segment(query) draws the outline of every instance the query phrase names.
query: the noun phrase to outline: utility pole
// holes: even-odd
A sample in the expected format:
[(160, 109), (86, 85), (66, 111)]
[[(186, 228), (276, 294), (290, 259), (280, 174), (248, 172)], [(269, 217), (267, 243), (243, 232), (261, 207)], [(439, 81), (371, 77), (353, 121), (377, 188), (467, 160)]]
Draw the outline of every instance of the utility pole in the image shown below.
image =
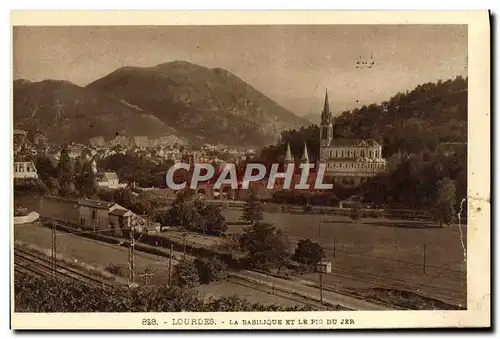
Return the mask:
[(426, 244), (424, 244), (423, 257), (423, 274), (427, 273), (426, 272)]
[(336, 254), (336, 238), (334, 235), (333, 240), (333, 257), (335, 260)]
[(137, 276), (142, 277), (144, 277), (145, 281), (145, 286), (149, 286), (149, 278), (155, 275), (155, 273), (151, 272), (147, 272), (147, 271), (143, 274)]
[(186, 241), (187, 233), (184, 233), (183, 236), (183, 255), (185, 258), (186, 254)]
[(323, 302), (323, 272), (320, 272), (320, 301)]
[(171, 243), (170, 248), (169, 266), (169, 280), (168, 278), (169, 286), (173, 285), (172, 284), (172, 269), (173, 251), (173, 246)]
[(131, 226), (129, 232), (129, 243), (130, 241), (129, 248), (129, 285), (131, 284), (135, 284), (135, 260), (134, 241), (135, 243), (134, 234), (134, 230), (133, 226)]
[(52, 224), (52, 244), (51, 248), (52, 268), (52, 274), (54, 279), (57, 279), (57, 272), (56, 245), (56, 223), (53, 219)]
[(323, 302), (323, 273), (331, 273), (331, 262), (323, 261), (317, 263), (316, 270), (320, 275), (320, 301)]

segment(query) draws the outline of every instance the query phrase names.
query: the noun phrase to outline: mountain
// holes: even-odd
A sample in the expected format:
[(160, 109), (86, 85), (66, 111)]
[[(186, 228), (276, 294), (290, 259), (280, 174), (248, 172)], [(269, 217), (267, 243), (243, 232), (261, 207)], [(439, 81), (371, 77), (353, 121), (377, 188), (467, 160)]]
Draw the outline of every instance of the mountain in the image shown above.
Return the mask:
[(295, 115), (266, 96), (233, 74), (221, 68), (209, 68), (182, 61), (175, 61), (151, 67), (122, 67), (85, 87), (97, 93), (104, 93), (118, 100), (123, 100), (152, 114), (165, 124), (174, 128), (190, 139), (201, 140), (208, 142), (235, 145), (264, 145), (275, 140), (282, 130), (299, 127), (310, 124), (306, 120)]
[(113, 98), (76, 85), (66, 81), (47, 80), (39, 82), (31, 82), (23, 79), (14, 81), (13, 87), (14, 105), (14, 124), (15, 128), (40, 132), (55, 142), (66, 142), (70, 141), (87, 142), (90, 138), (100, 136), (110, 139), (118, 135), (129, 136), (142, 136), (159, 137), (167, 135), (177, 135), (178, 131), (171, 128), (153, 115), (124, 101)]
[(308, 114), (302, 117), (304, 118), (304, 119), (313, 124), (319, 124), (320, 122), (320, 113), (310, 113), (312, 114)]

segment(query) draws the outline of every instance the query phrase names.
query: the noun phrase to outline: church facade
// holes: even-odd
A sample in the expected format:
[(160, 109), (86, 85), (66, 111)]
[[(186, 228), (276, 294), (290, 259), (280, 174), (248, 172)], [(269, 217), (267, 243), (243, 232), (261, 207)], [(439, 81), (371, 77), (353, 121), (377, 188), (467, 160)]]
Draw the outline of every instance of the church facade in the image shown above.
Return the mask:
[(357, 185), (378, 174), (386, 170), (387, 166), (386, 160), (382, 156), (382, 147), (376, 140), (370, 139), (362, 139), (340, 138), (336, 137), (333, 121), (329, 107), (328, 94), (326, 92), (324, 107), (321, 114), (320, 135), (320, 157), (319, 162), (326, 164), (326, 176), (337, 182), (348, 185)]

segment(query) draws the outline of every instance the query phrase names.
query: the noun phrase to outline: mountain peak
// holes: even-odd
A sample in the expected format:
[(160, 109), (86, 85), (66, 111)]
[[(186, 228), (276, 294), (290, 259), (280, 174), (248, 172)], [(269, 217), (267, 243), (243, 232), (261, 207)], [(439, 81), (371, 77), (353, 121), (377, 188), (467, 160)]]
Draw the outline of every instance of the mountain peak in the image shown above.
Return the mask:
[(176, 68), (193, 69), (191, 70), (197, 69), (206, 68), (197, 64), (182, 60), (174, 60), (176, 61), (172, 61), (163, 63), (156, 65), (156, 68), (161, 68), (159, 69), (166, 68)]

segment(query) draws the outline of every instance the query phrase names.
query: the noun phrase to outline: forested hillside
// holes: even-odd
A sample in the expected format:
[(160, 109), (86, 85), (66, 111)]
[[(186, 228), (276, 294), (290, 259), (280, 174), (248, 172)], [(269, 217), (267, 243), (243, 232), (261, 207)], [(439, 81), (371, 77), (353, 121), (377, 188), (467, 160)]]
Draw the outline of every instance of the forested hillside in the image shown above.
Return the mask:
[(345, 112), (335, 119), (335, 131), (338, 136), (347, 137), (374, 138), (383, 144), (383, 154), (387, 157), (401, 150), (410, 153), (417, 153), (425, 149), (434, 150), (440, 142), (467, 142), (467, 78), (458, 77), (453, 80), (442, 81), (420, 85), (405, 93), (398, 93), (388, 100), (379, 105), (374, 104)]
[[(388, 158), (397, 153), (418, 153), (424, 150), (434, 151), (441, 142), (467, 142), (467, 78), (458, 77), (453, 80), (441, 81), (419, 85), (412, 90), (405, 93), (398, 93), (388, 100), (378, 105), (374, 104), (345, 112), (334, 119), (336, 137), (357, 138), (373, 138), (383, 145), (383, 156)], [(317, 159), (319, 152), (319, 130), (317, 125), (312, 125), (296, 130), (282, 131), (280, 144), (264, 150), (265, 158), (285, 153), (287, 143), (289, 142), (294, 156), (300, 157), (303, 150), (304, 141), (307, 141), (309, 154), (312, 159)]]

